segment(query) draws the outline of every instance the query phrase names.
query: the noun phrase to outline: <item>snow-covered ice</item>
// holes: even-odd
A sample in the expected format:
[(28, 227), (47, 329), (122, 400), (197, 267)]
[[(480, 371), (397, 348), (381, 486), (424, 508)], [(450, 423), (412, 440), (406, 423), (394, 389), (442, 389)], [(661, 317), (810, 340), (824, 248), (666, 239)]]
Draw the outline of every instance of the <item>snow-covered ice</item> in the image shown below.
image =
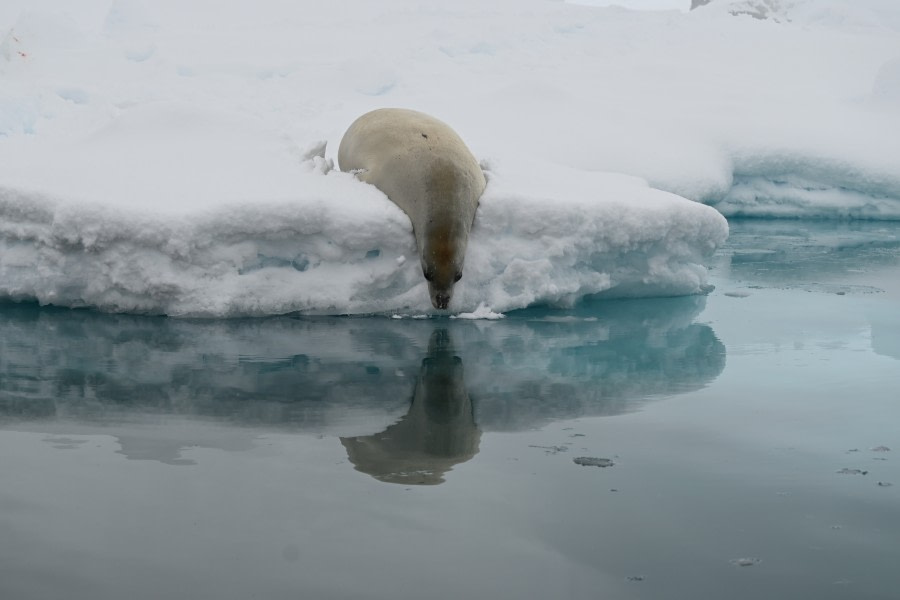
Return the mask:
[(708, 259), (728, 235), (724, 215), (900, 219), (900, 10), (887, 0), (768, 2), (775, 11), (766, 20), (731, 14), (725, 0), (689, 11), (642, 11), (539, 0), (436, 3), (349, 0), (331, 3), (86, 0), (75, 9), (61, 0), (7, 0), (0, 9), (0, 297), (115, 311), (200, 316), (262, 315), (297, 311), (319, 313), (431, 313), (408, 219), (379, 192), (332, 167), (341, 134), (356, 116), (378, 106), (404, 106), (435, 114), (455, 127), (484, 165), (490, 182), (478, 212), (453, 312), (492, 315), (535, 304), (568, 304), (586, 295), (632, 296), (690, 294), (705, 291)]

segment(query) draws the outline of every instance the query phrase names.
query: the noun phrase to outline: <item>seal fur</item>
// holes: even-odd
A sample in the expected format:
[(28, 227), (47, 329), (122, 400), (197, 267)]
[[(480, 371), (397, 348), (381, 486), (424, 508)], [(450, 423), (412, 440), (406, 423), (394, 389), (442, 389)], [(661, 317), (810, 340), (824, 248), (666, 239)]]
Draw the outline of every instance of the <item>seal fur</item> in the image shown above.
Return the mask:
[(339, 146), (338, 161), (341, 170), (356, 173), (360, 180), (373, 184), (408, 215), (412, 223), (423, 274), (428, 283), (430, 297), (434, 308), (447, 309), (451, 299), (454, 285), (461, 277), (468, 239), (480, 198), (486, 186), (485, 177), (475, 158), (458, 135), (445, 123), (424, 113), (407, 109), (385, 108), (366, 113), (354, 121), (344, 135)]

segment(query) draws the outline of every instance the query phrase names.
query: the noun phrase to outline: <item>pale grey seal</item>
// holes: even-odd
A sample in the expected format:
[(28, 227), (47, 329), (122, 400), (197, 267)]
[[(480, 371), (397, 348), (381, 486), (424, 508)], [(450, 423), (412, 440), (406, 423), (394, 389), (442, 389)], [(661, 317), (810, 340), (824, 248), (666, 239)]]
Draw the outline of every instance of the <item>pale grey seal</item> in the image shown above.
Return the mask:
[(373, 184), (404, 211), (411, 220), (424, 276), (427, 281), (432, 304), (437, 309), (447, 309), (451, 299), (454, 285), (461, 277), (468, 239), (480, 198), (486, 186), (485, 177), (477, 161), (459, 136), (444, 122), (423, 113), (407, 109), (385, 108), (366, 113), (353, 122), (341, 140), (338, 155), (339, 167), (344, 171), (357, 173), (360, 180)]

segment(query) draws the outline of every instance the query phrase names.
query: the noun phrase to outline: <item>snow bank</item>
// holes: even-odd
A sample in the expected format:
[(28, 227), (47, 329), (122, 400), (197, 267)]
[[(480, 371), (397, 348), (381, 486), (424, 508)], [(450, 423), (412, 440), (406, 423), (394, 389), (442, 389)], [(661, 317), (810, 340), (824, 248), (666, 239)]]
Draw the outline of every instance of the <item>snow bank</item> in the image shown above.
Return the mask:
[[(203, 114), (163, 103), (130, 109), (79, 144), (39, 153), (40, 160), (20, 154), (21, 166), (9, 180), (37, 181), (41, 171), (55, 175), (34, 192), (24, 185), (0, 186), (0, 296), (66, 306), (93, 306), (105, 311), (155, 313), (183, 316), (246, 316), (294, 312), (340, 314), (431, 311), (408, 217), (376, 189), (332, 169), (320, 155), (307, 156), (276, 135), (264, 135), (235, 116)], [(530, 171), (493, 174), (482, 201), (468, 251), (464, 280), (458, 285), (453, 308), (460, 311), (506, 311), (539, 303), (568, 304), (587, 294), (646, 295), (699, 293), (705, 284), (704, 263), (728, 233), (723, 219), (711, 209), (648, 187), (642, 181), (628, 177), (574, 171), (542, 163)], [(100, 179), (83, 185), (86, 172)], [(198, 176), (216, 173), (210, 182)]]
[(488, 9), (475, 0), (423, 5), (413, 0), (298, 5), (281, 0), (209, 3), (85, 0), (74, 13), (63, 0), (9, 0), (0, 9), (0, 296), (108, 310), (209, 316), (270, 314), (297, 311), (322, 313), (421, 312), (428, 309), (406, 216), (375, 191), (329, 168), (341, 135), (355, 116), (378, 106), (406, 106), (435, 114), (455, 126), (489, 170), (490, 182), (479, 213), (454, 311), (496, 313), (540, 303), (568, 303), (586, 294), (639, 295), (696, 293), (705, 287), (704, 264), (727, 230), (718, 213), (693, 201), (711, 204), (726, 215), (900, 218), (900, 104), (897, 100), (897, 30), (864, 22), (734, 19), (709, 5), (688, 13), (627, 10), (532, 0), (501, 0)]

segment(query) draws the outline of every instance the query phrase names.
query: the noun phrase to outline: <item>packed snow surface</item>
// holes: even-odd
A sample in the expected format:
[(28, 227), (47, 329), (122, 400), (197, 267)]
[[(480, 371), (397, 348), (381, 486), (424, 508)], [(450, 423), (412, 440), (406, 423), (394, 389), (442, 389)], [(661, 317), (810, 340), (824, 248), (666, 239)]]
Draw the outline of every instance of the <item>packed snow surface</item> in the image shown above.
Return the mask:
[(192, 316), (243, 316), (293, 312), (423, 314), (431, 311), (408, 218), (380, 192), (333, 167), (338, 141), (351, 120), (374, 107), (397, 106), (426, 111), (452, 124), (481, 161), (489, 180), (470, 239), (464, 273), (451, 307), (455, 314), (485, 318), (534, 304), (569, 304), (586, 295), (631, 296), (691, 294), (706, 290), (706, 263), (728, 234), (723, 215), (900, 219), (900, 20), (897, 9), (884, 0), (769, 3), (776, 18), (757, 19), (716, 7), (716, 0), (691, 12), (645, 11), (538, 0), (436, 3), (350, 0), (326, 3), (85, 0), (75, 9), (61, 0), (7, 0), (0, 8), (0, 297), (106, 310)]

